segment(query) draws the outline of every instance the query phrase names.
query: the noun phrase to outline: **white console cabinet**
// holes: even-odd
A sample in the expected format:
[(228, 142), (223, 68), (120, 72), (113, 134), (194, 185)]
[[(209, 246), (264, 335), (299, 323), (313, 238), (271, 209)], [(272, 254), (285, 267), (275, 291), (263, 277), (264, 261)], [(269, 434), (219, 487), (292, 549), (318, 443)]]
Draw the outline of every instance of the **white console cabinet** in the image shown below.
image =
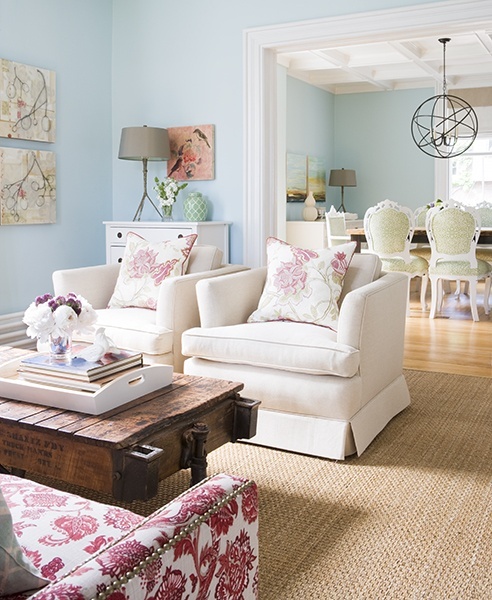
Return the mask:
[[(286, 226), (286, 241), (290, 244), (302, 248), (312, 249), (327, 248), (327, 228), (325, 219), (312, 222), (306, 221), (287, 221)], [(346, 220), (346, 229), (352, 229), (363, 227), (363, 220)]]
[(230, 223), (214, 221), (192, 222), (142, 222), (138, 221), (122, 222), (110, 221), (104, 223), (106, 230), (106, 263), (113, 263), (121, 262), (124, 252), (128, 232), (133, 232), (145, 239), (152, 242), (177, 239), (192, 234), (198, 234), (196, 244), (213, 245), (223, 251), (223, 263), (229, 263), (229, 229)]

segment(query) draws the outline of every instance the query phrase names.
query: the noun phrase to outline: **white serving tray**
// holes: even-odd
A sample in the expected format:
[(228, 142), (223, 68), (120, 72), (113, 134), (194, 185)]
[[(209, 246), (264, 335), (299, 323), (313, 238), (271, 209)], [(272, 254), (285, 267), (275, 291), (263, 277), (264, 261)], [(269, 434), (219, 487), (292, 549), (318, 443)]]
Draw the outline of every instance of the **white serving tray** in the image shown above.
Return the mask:
[(172, 382), (173, 374), (173, 367), (169, 365), (154, 365), (144, 366), (140, 369), (122, 374), (95, 392), (89, 392), (69, 389), (38, 383), (33, 383), (17, 377), (17, 370), (23, 357), (20, 357), (0, 365), (0, 397), (95, 415), (103, 413), (144, 395), (168, 385)]

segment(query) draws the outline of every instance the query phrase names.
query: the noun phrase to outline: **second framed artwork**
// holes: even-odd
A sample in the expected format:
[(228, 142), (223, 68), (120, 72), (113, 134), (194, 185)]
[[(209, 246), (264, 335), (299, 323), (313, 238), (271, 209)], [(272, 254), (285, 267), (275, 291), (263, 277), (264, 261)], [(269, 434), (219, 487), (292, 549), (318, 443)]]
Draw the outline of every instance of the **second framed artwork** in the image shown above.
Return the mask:
[(287, 183), (286, 198), (287, 202), (304, 202), (308, 192), (312, 192), (316, 201), (321, 202), (326, 200), (326, 171), (325, 162), (323, 158), (298, 154), (288, 153), (287, 156), (286, 169)]
[(54, 152), (0, 147), (0, 221), (2, 225), (44, 224), (56, 222), (56, 158)]
[(179, 181), (202, 180), (215, 180), (215, 125), (198, 125), (196, 126), (172, 127), (167, 129), (169, 137), (171, 156), (167, 163), (167, 175)]

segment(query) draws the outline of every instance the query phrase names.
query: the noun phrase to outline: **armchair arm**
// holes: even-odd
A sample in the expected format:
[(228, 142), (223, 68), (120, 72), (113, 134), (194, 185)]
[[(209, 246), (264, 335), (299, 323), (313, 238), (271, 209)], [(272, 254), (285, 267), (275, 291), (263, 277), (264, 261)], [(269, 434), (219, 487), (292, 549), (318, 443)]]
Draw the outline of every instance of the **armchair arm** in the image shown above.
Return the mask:
[(87, 299), (94, 309), (99, 309), (106, 308), (114, 290), (120, 267), (120, 264), (105, 264), (94, 266), (77, 268), (73, 269), (58, 270), (53, 273), (52, 278), (55, 295), (65, 295), (70, 292), (78, 294)]
[[(229, 581), (241, 582), (240, 594), (244, 598), (257, 598), (256, 585), (258, 574), (258, 503), (256, 483), (240, 478), (221, 474), (208, 479), (189, 490), (145, 519), (123, 538), (93, 554), (87, 561), (58, 581), (52, 583), (33, 596), (37, 600), (48, 600), (68, 597), (105, 599), (122, 589), (126, 598), (165, 597), (171, 579), (186, 598), (217, 597), (218, 590), (232, 593)], [(201, 560), (202, 556), (213, 557), (206, 565)], [(240, 556), (240, 561), (234, 561), (230, 556)]]
[(231, 273), (249, 270), (249, 267), (241, 265), (226, 265), (220, 268), (166, 279), (161, 284), (157, 303), (156, 318), (156, 324), (173, 332), (173, 351), (175, 358), (175, 370), (182, 370), (182, 363), (184, 359), (181, 354), (181, 334), (186, 330), (200, 325), (200, 319), (197, 302), (196, 287), (201, 281), (218, 280)]
[(208, 279), (197, 283), (197, 299), (202, 327), (216, 327), (244, 323), (252, 312), (257, 308), (260, 297), (264, 287), (267, 271), (266, 266), (222, 277), (218, 279)]
[(408, 297), (408, 278), (405, 274), (393, 272), (383, 274), (379, 279), (349, 292), (342, 302), (339, 318), (337, 341), (360, 350), (360, 373), (364, 380), (364, 395), (370, 398), (402, 373), (404, 349), (404, 338)]

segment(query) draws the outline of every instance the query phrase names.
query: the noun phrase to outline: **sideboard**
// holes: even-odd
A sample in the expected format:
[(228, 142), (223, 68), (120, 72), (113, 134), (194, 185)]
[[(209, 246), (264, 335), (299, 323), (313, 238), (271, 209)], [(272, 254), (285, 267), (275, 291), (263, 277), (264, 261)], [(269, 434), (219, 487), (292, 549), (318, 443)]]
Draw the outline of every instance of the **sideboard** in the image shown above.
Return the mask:
[[(287, 221), (286, 226), (286, 241), (291, 244), (300, 248), (315, 249), (327, 247), (327, 228), (325, 218), (314, 221)], [(346, 220), (346, 228), (356, 229), (355, 228), (363, 227), (363, 220), (360, 219)]]
[(187, 235), (198, 234), (197, 243), (217, 246), (223, 253), (223, 263), (229, 263), (229, 222), (210, 221), (196, 222), (178, 222), (174, 221), (162, 222), (124, 221), (126, 222), (108, 221), (104, 223), (106, 230), (106, 262), (112, 264), (121, 262), (126, 244), (126, 239), (128, 232), (136, 233), (145, 239), (152, 242), (177, 239)]

